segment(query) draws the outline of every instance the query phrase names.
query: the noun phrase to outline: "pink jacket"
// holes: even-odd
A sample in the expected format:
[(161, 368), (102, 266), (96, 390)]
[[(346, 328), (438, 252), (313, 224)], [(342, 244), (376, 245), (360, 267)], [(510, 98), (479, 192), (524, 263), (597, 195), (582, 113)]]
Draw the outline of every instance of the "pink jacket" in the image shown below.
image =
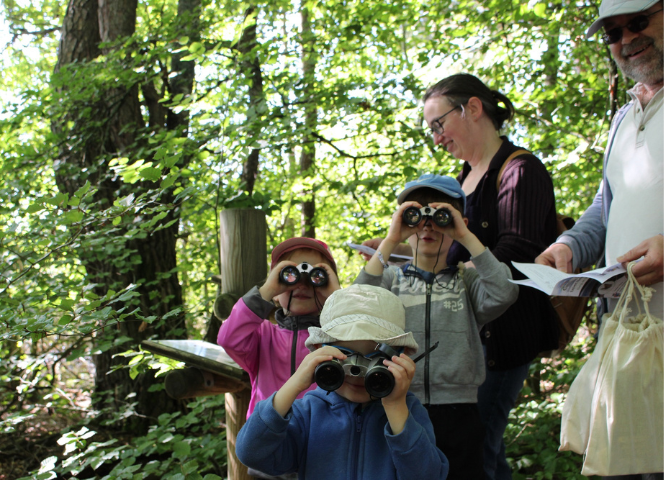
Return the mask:
[[(249, 375), (251, 383), (251, 397), (247, 414), (247, 419), (254, 410), (256, 403), (267, 398), (281, 387), (300, 364), (309, 351), (303, 344), (309, 335), (307, 328), (311, 326), (319, 326), (319, 316), (285, 317), (282, 309), (277, 310), (276, 315), (278, 326), (265, 319), (274, 307), (272, 303), (262, 299), (256, 286), (236, 303), (229, 317), (223, 322), (218, 334), (217, 342)], [(315, 382), (307, 391), (317, 388)], [(297, 398), (301, 398), (306, 392), (300, 394)]]

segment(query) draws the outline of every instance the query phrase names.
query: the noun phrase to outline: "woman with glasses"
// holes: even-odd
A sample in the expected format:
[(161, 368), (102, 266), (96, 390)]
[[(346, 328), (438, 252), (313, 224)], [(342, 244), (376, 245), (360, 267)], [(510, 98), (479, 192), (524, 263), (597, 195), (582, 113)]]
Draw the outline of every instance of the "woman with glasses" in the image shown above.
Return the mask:
[[(499, 133), (505, 122), (512, 119), (515, 109), (510, 100), (500, 92), (488, 88), (480, 79), (468, 74), (456, 74), (448, 77), (428, 88), (424, 96), (424, 118), (431, 131), (435, 145), (440, 145), (455, 157), (465, 161), (458, 179), (467, 197), (468, 227), (495, 256), (510, 267), (514, 278), (524, 278), (512, 266), (512, 261), (532, 263), (537, 255), (557, 238), (555, 204), (552, 181), (545, 167), (537, 157), (515, 145)], [(478, 404), (485, 429), (484, 467), (487, 479), (511, 479), (511, 471), (505, 457), (504, 432), (508, 422), (508, 416), (527, 377), (530, 363), (540, 352), (558, 348), (558, 335), (554, 311), (548, 297), (535, 289), (521, 287), (518, 300), (502, 316), (485, 326), (480, 334), (485, 347), (486, 379), (478, 394)], [(447, 265), (469, 260), (469, 253), (456, 242), (449, 250)]]

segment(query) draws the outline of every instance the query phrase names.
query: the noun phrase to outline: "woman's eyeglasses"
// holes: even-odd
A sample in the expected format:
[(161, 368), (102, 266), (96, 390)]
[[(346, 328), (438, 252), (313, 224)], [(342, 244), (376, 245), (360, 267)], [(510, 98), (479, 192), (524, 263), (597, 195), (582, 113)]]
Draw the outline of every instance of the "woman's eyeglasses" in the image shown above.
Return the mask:
[(602, 34), (602, 39), (606, 45), (613, 44), (621, 40), (623, 33), (623, 29), (626, 28), (633, 33), (639, 33), (648, 27), (649, 23), (649, 17), (664, 10), (661, 9), (649, 14), (640, 15), (633, 18), (625, 25), (612, 28)]
[(446, 116), (452, 112), (461, 107), (458, 105), (444, 114), (431, 121), (430, 130), (431, 134), (435, 133), (439, 135), (443, 135), (444, 129), (443, 124), (439, 122)]

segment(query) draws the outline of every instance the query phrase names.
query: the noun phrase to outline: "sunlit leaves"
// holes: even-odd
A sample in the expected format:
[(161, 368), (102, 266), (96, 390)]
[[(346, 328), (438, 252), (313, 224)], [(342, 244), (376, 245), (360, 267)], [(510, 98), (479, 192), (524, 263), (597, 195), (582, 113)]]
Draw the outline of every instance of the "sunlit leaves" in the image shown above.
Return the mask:
[[(268, 214), (268, 250), (286, 237), (300, 234), (302, 190), (316, 201), (316, 232), (330, 245), (338, 261), (343, 286), (349, 284), (361, 267), (359, 257), (344, 244), (384, 235), (399, 191), (405, 182), (429, 171), (456, 176), (462, 163), (434, 145), (422, 128), (420, 97), (428, 85), (458, 70), (473, 73), (512, 99), (519, 112), (506, 131), (510, 138), (544, 158), (556, 186), (558, 209), (577, 217), (588, 205), (597, 186), (608, 121), (607, 51), (594, 40), (584, 39), (585, 28), (597, 12), (594, 2), (573, 3), (506, 0), (439, 2), (333, 0), (309, 4), (317, 68), (310, 78), (303, 79), (300, 5), (284, 0), (256, 4), (248, 16), (244, 2), (205, 1), (199, 39), (182, 28), (174, 1), (140, 1), (135, 35), (110, 46), (95, 60), (62, 66), (53, 77), (59, 34), (45, 30), (60, 25), (66, 2), (11, 3), (10, 30), (18, 35), (2, 60), (0, 135), (0, 309), (1, 339), (71, 345), (67, 361), (100, 352), (107, 352), (129, 342), (117, 333), (127, 320), (150, 328), (185, 314), (189, 337), (202, 337), (217, 289), (209, 277), (219, 273), (218, 216), (223, 208), (260, 208)], [(138, 291), (146, 283), (139, 244), (177, 226), (177, 266), (155, 276), (143, 297)], [(141, 452), (170, 453), (190, 469), (203, 465), (199, 452), (162, 426), (170, 438), (163, 446), (148, 435), (137, 448)], [(115, 130), (109, 122), (127, 91), (137, 92), (141, 119)], [(170, 70), (174, 58), (198, 65), (192, 94), (173, 91), (171, 82), (179, 74)], [(126, 452), (113, 446), (93, 451), (81, 443), (75, 460), (94, 467), (116, 461)], [(253, 148), (261, 149), (254, 194), (248, 195), (239, 179), (243, 166)], [(263, 78), (264, 104), (252, 104), (248, 98), (255, 81), (241, 66), (250, 59), (258, 60)], [(171, 292), (154, 287), (160, 279), (175, 274), (184, 291), (184, 305), (166, 307)], [(236, 47), (245, 27), (256, 24), (258, 45), (242, 55)], [(302, 176), (299, 163), (303, 148), (315, 147), (314, 168)], [(308, 129), (304, 113), (317, 108), (315, 132)], [(188, 115), (186, 126), (168, 130), (175, 115)], [(143, 467), (157, 477), (170, 468), (161, 464)], [(146, 357), (130, 365), (131, 377), (139, 376)], [(127, 461), (116, 468), (128, 476), (137, 464)], [(41, 37), (24, 35), (35, 27), (45, 32)], [(120, 149), (111, 146), (121, 136), (127, 140)], [(154, 302), (149, 312), (141, 301)]]

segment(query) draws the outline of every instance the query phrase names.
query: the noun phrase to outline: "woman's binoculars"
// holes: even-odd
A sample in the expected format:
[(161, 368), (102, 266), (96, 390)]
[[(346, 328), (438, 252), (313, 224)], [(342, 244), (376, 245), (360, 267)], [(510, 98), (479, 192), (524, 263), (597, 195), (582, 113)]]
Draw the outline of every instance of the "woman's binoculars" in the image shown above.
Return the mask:
[(328, 391), (335, 391), (343, 384), (345, 376), (364, 377), (366, 390), (372, 397), (379, 398), (385, 397), (391, 393), (395, 383), (393, 375), (383, 364), (383, 360), (400, 355), (395, 349), (383, 343), (379, 345), (378, 351), (369, 358), (365, 357), (358, 353), (349, 354), (345, 360), (334, 359), (323, 362), (316, 367), (314, 377), (316, 382), (321, 389)]
[(310, 283), (315, 287), (324, 287), (328, 282), (328, 277), (327, 273), (323, 268), (317, 267), (312, 267), (309, 263), (304, 262), (296, 266), (286, 266), (280, 271), (279, 281), (287, 285), (295, 285), (301, 280), (303, 276), (307, 277)]
[(453, 223), (453, 217), (449, 209), (445, 208), (435, 209), (431, 207), (427, 206), (420, 208), (413, 206), (404, 209), (402, 216), (403, 222), (410, 227), (416, 226), (426, 217), (431, 217), (434, 224), (440, 227), (444, 227)]

